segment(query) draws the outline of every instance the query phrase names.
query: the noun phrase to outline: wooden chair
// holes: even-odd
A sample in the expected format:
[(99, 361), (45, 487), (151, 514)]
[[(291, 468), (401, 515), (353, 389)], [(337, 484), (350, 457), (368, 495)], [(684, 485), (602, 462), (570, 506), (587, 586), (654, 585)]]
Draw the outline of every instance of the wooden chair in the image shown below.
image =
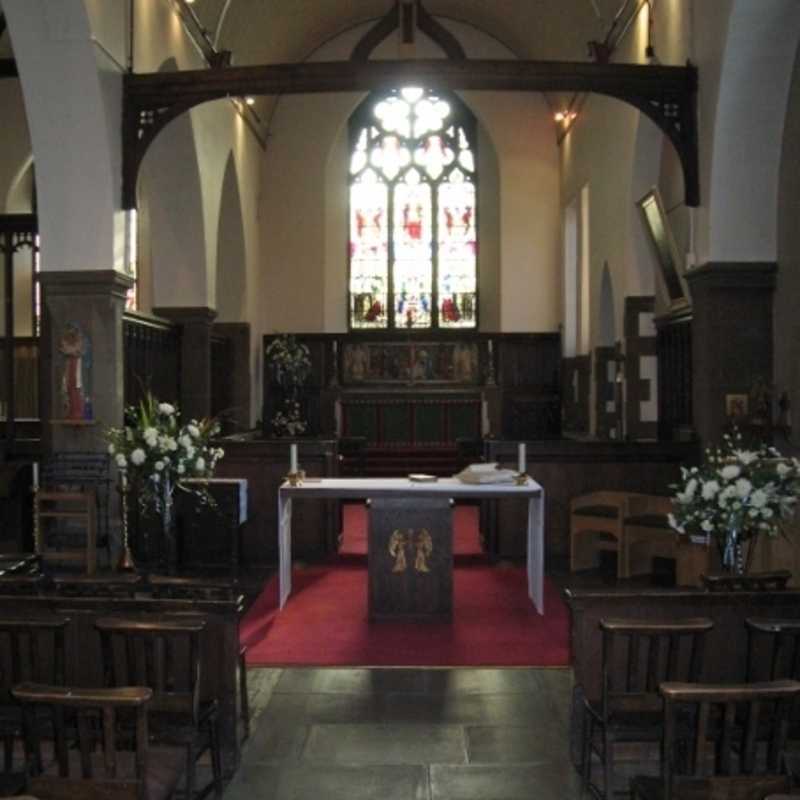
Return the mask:
[[(95, 800), (164, 800), (171, 797), (178, 782), (183, 764), (183, 754), (179, 749), (151, 748), (148, 742), (148, 705), (153, 691), (143, 687), (128, 687), (116, 689), (96, 689), (55, 687), (24, 682), (13, 689), (13, 695), (21, 704), (25, 720), (26, 753), (29, 774), (26, 790), (41, 800)], [(124, 750), (120, 745), (118, 722), (121, 714), (134, 715), (131, 746)], [(43, 737), (39, 723), (42, 710), (50, 710), (54, 725), (52, 740)], [(44, 746), (52, 746), (54, 760), (49, 763), (43, 757)]]
[(720, 574), (709, 574), (701, 576), (701, 582), (706, 589), (713, 592), (732, 591), (782, 591), (786, 589), (788, 582), (792, 576), (791, 572), (784, 570), (774, 570), (776, 571), (748, 573), (742, 575)]
[(54, 455), (42, 462), (41, 485), (34, 493), (34, 527), (37, 553), (45, 564), (82, 564), (87, 575), (93, 575), (97, 567), (97, 546), (106, 547), (110, 561), (109, 518), (109, 494), (110, 488), (109, 459), (107, 455), (91, 452), (73, 452)]
[(151, 740), (185, 749), (186, 767), (185, 793), (188, 800), (195, 798), (196, 761), (206, 751), (210, 752), (213, 777), (211, 783), (197, 796), (203, 796), (212, 789), (218, 798), (222, 796), (222, 771), (218, 724), (218, 706), (216, 698), (208, 700), (201, 698), (201, 679), (200, 658), (201, 636), (206, 624), (204, 619), (195, 617), (154, 620), (113, 618), (99, 618), (95, 624), (100, 633), (106, 685), (112, 687), (135, 685), (149, 687), (154, 692), (150, 706)]
[(623, 562), (620, 572), (627, 577), (653, 573), (652, 563), (655, 557), (674, 559), (677, 540), (677, 533), (670, 527), (667, 516), (672, 510), (672, 501), (670, 497), (642, 494), (630, 494), (627, 500), (623, 522), (622, 549), (621, 557)]
[[(666, 680), (698, 681), (702, 674), (705, 636), (713, 627), (713, 621), (704, 617), (678, 620), (603, 619), (599, 622), (602, 633), (602, 695), (599, 702), (585, 699), (582, 751), (582, 787), (598, 797), (612, 798), (615, 783), (614, 750), (617, 743), (643, 743), (660, 741), (662, 731), (662, 699), (658, 692), (659, 683)], [(592, 755), (597, 754), (603, 768), (603, 791), (591, 781)]]
[[(153, 598), (181, 599), (190, 601), (199, 600), (231, 600), (238, 599), (243, 609), (244, 599), (237, 585), (228, 581), (214, 581), (201, 578), (152, 575), (148, 579)], [(240, 708), (240, 717), (243, 728), (242, 742), (250, 736), (250, 713), (246, 663), (247, 645), (240, 645), (238, 669), (238, 680)]]
[[(675, 683), (668, 682), (661, 685), (660, 692), (664, 700), (662, 777), (636, 776), (631, 781), (632, 796), (641, 800), (703, 799), (760, 800), (769, 794), (790, 791), (790, 781), (782, 766), (790, 706), (800, 693), (800, 681), (776, 681), (767, 683), (722, 685)], [(766, 725), (770, 728), (765, 758), (760, 757), (758, 732)]]
[(61, 617), (36, 619), (18, 619), (8, 618), (0, 619), (0, 736), (3, 740), (4, 760), (4, 772), (9, 773), (13, 771), (14, 748), (15, 740), (22, 735), (22, 718), (20, 708), (12, 696), (12, 689), (16, 684), (26, 681), (46, 682), (52, 685), (63, 685), (65, 676), (65, 632), (70, 619)]
[(570, 503), (570, 570), (574, 571), (592, 568), (598, 566), (599, 552), (604, 551), (612, 551), (617, 553), (618, 557), (617, 567), (618, 577), (625, 577), (622, 553), (623, 522), (626, 512), (626, 504), (629, 496), (629, 492), (607, 491), (596, 491), (573, 498)]

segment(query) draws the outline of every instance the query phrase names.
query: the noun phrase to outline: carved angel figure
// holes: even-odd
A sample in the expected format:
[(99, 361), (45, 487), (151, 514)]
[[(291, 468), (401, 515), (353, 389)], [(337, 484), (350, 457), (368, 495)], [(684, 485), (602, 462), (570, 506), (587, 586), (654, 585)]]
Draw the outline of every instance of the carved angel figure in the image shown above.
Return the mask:
[(432, 554), (433, 550), (432, 538), (426, 529), (421, 529), (417, 534), (414, 543), (416, 554), (414, 568), (417, 572), (421, 572), (426, 573), (430, 571), (427, 561), (428, 557)]
[(395, 560), (392, 570), (393, 574), (403, 572), (407, 569), (407, 563), (405, 549), (409, 542), (409, 537), (397, 528), (392, 534), (389, 541), (388, 552)]

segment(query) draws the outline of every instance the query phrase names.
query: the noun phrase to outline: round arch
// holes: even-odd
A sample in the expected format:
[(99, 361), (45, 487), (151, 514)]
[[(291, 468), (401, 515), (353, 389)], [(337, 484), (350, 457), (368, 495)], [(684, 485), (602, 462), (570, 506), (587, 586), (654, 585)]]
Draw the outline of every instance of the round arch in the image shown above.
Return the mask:
[(794, 0), (775, 0), (756, 4), (748, 0), (734, 0), (730, 15), (722, 65), (714, 128), (710, 179), (708, 260), (712, 262), (737, 261), (775, 261), (777, 256), (777, 210), (782, 142), (789, 89), (800, 31), (800, 5)]

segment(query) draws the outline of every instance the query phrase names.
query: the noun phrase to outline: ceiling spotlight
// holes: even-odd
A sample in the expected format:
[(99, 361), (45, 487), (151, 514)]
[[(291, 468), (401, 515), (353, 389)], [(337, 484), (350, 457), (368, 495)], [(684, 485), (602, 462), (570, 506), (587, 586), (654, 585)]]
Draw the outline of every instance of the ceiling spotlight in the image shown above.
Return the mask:
[(575, 111), (563, 110), (555, 113), (554, 116), (555, 121), (560, 123), (567, 124), (571, 122), (576, 118), (577, 114)]
[(255, 103), (255, 97), (251, 96), (246, 96), (245, 99), (245, 103), (249, 106), (253, 106)]

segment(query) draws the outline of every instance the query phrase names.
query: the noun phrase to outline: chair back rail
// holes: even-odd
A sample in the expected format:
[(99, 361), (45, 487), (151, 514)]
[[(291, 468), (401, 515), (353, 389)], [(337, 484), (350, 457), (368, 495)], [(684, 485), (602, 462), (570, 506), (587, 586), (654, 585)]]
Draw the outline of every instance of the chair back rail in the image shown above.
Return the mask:
[(57, 685), (63, 685), (65, 677), (65, 632), (70, 620), (62, 617), (28, 619), (0, 618), (0, 703), (11, 703), (10, 691), (14, 685), (27, 681), (44, 680)]
[(106, 686), (115, 687), (133, 685), (149, 686), (154, 692), (150, 712), (189, 713), (193, 721), (197, 721), (199, 713), (201, 672), (200, 637), (206, 626), (205, 620), (199, 617), (150, 620), (107, 617), (96, 620), (96, 627), (100, 634)]
[[(766, 678), (770, 680), (789, 679), (800, 680), (800, 620), (792, 620), (749, 618), (745, 620), (748, 638), (747, 680), (752, 681)], [(760, 675), (757, 668), (757, 656), (761, 656), (760, 661), (768, 667), (768, 676)], [(764, 658), (765, 644), (769, 655), (766, 665)]]
[(600, 621), (603, 639), (602, 671), (603, 675), (603, 703), (608, 714), (614, 706), (632, 706), (659, 708), (661, 704), (657, 686), (664, 680), (698, 680), (703, 673), (704, 637), (713, 627), (713, 620), (702, 617), (679, 620), (650, 620), (604, 619)]
[(774, 570), (763, 572), (753, 572), (740, 575), (722, 574), (701, 574), (701, 583), (709, 592), (719, 592), (740, 591), (744, 592), (777, 591), (785, 590), (793, 574), (787, 570)]
[[(664, 751), (664, 774), (667, 781), (667, 798), (676, 781), (680, 782), (683, 776), (676, 774), (675, 768), (680, 759), (681, 713), (695, 720), (692, 749), (686, 777), (690, 779), (709, 778), (720, 787), (728, 786), (733, 793), (739, 785), (743, 790), (755, 784), (757, 791), (779, 789), (787, 782), (782, 773), (782, 758), (786, 743), (789, 712), (793, 701), (800, 693), (800, 682), (787, 680), (750, 684), (709, 684), (663, 683), (660, 689), (665, 701)], [(765, 722), (769, 725), (766, 761), (763, 765), (757, 764), (757, 743), (762, 737)], [(713, 763), (713, 775), (703, 774), (709, 763)], [(756, 776), (754, 781), (743, 780), (740, 776)]]

